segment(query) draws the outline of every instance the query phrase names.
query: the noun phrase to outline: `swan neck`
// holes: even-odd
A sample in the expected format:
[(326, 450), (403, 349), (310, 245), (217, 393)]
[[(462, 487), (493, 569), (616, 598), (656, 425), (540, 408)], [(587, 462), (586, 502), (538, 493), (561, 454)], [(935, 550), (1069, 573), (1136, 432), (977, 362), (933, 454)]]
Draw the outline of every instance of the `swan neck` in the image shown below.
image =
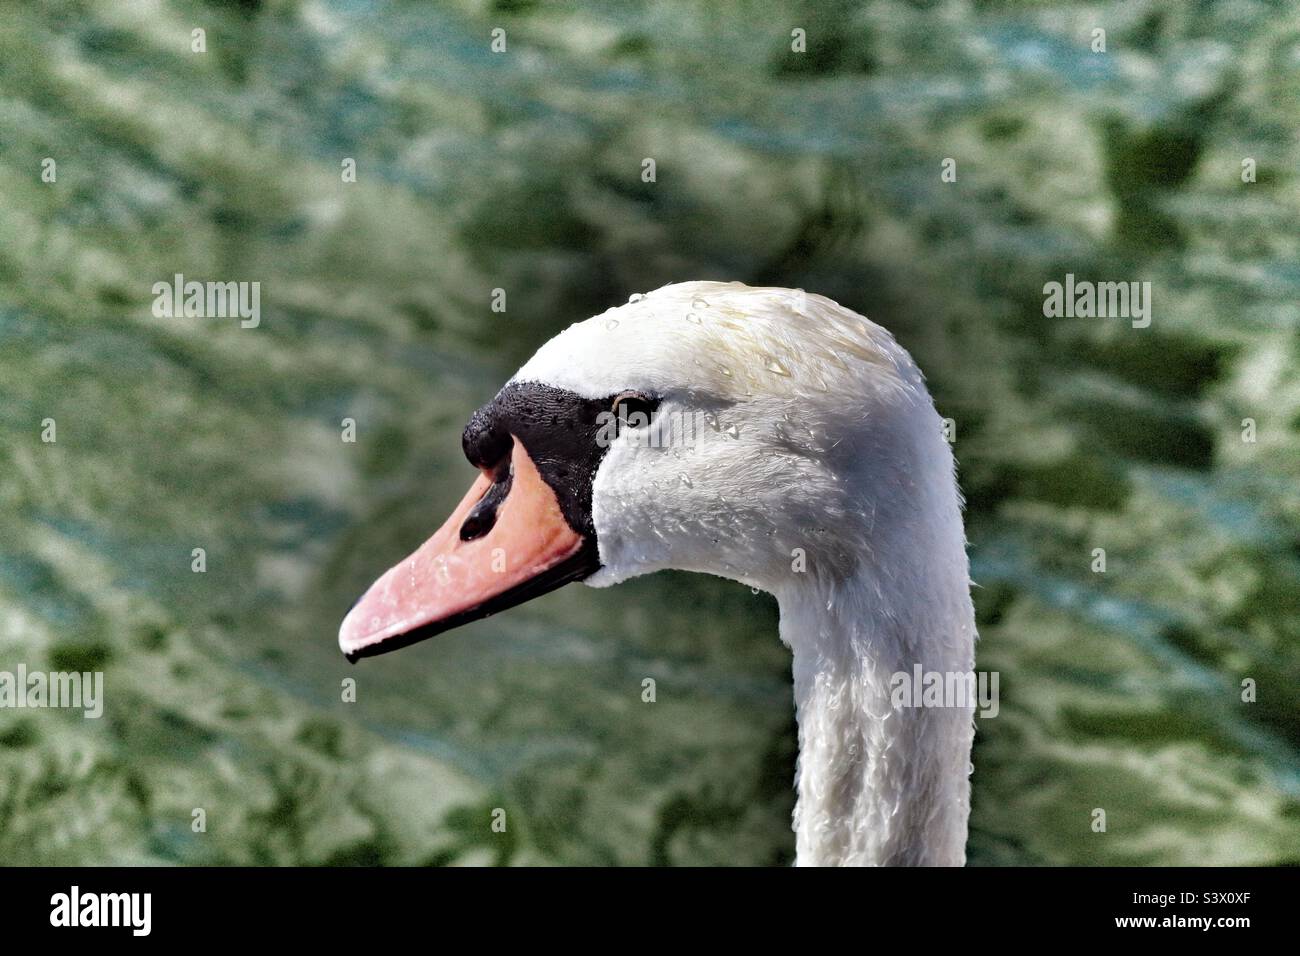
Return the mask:
[(968, 588), (964, 545), (960, 541), (946, 574), (942, 561), (927, 564), (918, 593), (905, 594), (865, 569), (856, 580), (833, 586), (810, 581), (804, 588), (780, 597), (782, 639), (791, 646), (800, 749), (796, 782), (798, 797), (794, 818), (798, 865), (964, 865), (974, 705), (896, 707), (898, 674), (913, 675), (918, 664), (924, 672), (972, 674), (975, 626)]

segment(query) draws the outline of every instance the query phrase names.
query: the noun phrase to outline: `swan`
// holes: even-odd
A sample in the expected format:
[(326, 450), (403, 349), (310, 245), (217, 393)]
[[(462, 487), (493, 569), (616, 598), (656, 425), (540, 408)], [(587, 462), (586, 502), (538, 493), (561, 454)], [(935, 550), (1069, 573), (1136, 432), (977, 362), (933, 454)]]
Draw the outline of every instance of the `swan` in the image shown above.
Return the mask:
[(799, 746), (794, 819), (797, 865), (961, 865), (965, 862), (973, 705), (902, 706), (893, 693), (901, 673), (973, 674), (976, 631), (954, 458), (920, 371), (889, 331), (827, 298), (797, 290), (697, 281), (668, 285), (571, 326), (546, 343), (468, 424), (462, 437), (465, 456), (481, 473), (445, 524), (421, 547), (378, 579), (344, 618), (339, 645), (351, 661), (396, 649), (576, 581), (600, 588), (664, 568), (711, 573), (771, 592), (779, 602), (779, 637), (791, 650)]

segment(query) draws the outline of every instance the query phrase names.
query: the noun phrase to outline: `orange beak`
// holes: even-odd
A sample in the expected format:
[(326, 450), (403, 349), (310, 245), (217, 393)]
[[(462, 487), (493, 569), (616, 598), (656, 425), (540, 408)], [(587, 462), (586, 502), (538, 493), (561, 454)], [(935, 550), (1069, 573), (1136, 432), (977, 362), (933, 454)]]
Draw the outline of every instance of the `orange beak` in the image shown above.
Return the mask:
[(521, 441), (514, 439), (508, 475), (481, 475), (441, 528), (414, 553), (380, 577), (350, 611), (339, 629), (339, 646), (350, 661), (395, 650), (454, 627), (495, 613), (591, 574), (598, 566), (595, 545), (570, 527), (551, 488), (546, 484)]

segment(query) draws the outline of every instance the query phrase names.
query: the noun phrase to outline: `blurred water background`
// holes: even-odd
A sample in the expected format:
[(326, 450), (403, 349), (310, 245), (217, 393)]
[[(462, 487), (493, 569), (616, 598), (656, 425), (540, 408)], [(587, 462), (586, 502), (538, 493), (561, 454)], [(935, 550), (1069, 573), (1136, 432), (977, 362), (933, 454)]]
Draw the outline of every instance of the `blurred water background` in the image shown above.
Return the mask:
[[(472, 477), (458, 450), (463, 422), (537, 346), (567, 324), (672, 280), (707, 278), (801, 287), (829, 295), (890, 327), (926, 369), (941, 413), (955, 420), (982, 639), (979, 666), (1001, 672), (1002, 712), (977, 734), (970, 857), (973, 864), (1275, 864), (1300, 862), (1300, 152), (1300, 9), (1285, 2), (735, 2), (417, 2), (413, 0), (54, 0), (4, 5), (0, 28), (0, 669), (104, 669), (106, 715), (0, 710), (0, 861), (7, 863), (392, 863), (770, 864), (790, 861), (794, 738), (789, 669), (771, 598), (719, 580), (664, 574), (601, 592), (579, 587), (351, 669), (335, 649), (336, 625), (356, 594), (436, 527)], [(188, 278), (261, 282), (262, 323), (153, 317), (151, 285), (180, 272)], [(1042, 317), (1043, 284), (1064, 277), (1153, 282), (1153, 323)], [(507, 835), (489, 831), (493, 807), (508, 810)], [(191, 573), (192, 548), (206, 548), (208, 572)], [(658, 680), (658, 703), (640, 701), (645, 676)], [(489, 52), (492, 28), (506, 30), (507, 53)], [(790, 52), (792, 28), (807, 30), (807, 53)], [(42, 419), (57, 420), (57, 444), (40, 442)], [(957, 159), (958, 182), (940, 182), (943, 158)], [(189, 51), (193, 28), (206, 28), (207, 53)], [(642, 158), (657, 159), (657, 183), (641, 182)], [(358, 702), (341, 702), (343, 678), (357, 678)], [(57, 183), (40, 181), (42, 158), (57, 160)], [(508, 290), (508, 312), (489, 310), (495, 287)], [(1092, 28), (1106, 29), (1107, 53), (1091, 52)], [(357, 420), (357, 443), (340, 441), (343, 418)], [(1093, 808), (1107, 810), (1107, 833), (1092, 832)], [(1258, 702), (1241, 702), (1244, 678), (1258, 683)], [(357, 182), (342, 182), (342, 159), (356, 159)]]

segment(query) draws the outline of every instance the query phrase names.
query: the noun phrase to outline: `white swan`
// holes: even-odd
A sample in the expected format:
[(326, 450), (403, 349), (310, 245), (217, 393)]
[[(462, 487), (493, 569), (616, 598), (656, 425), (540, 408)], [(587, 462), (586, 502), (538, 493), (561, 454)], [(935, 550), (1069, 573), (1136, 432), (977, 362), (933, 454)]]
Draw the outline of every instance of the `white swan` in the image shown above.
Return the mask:
[(689, 282), (668, 286), (570, 327), (545, 345), (465, 428), (465, 454), (483, 473), (440, 532), (374, 584), (341, 625), (340, 646), (351, 659), (392, 650), (578, 579), (602, 587), (664, 567), (712, 573), (772, 592), (780, 603), (780, 637), (791, 648), (800, 745), (794, 824), (798, 864), (961, 865), (965, 859), (973, 707), (896, 707), (890, 679), (900, 673), (970, 674), (976, 633), (953, 457), (919, 370), (885, 329), (819, 295), (733, 283)]

